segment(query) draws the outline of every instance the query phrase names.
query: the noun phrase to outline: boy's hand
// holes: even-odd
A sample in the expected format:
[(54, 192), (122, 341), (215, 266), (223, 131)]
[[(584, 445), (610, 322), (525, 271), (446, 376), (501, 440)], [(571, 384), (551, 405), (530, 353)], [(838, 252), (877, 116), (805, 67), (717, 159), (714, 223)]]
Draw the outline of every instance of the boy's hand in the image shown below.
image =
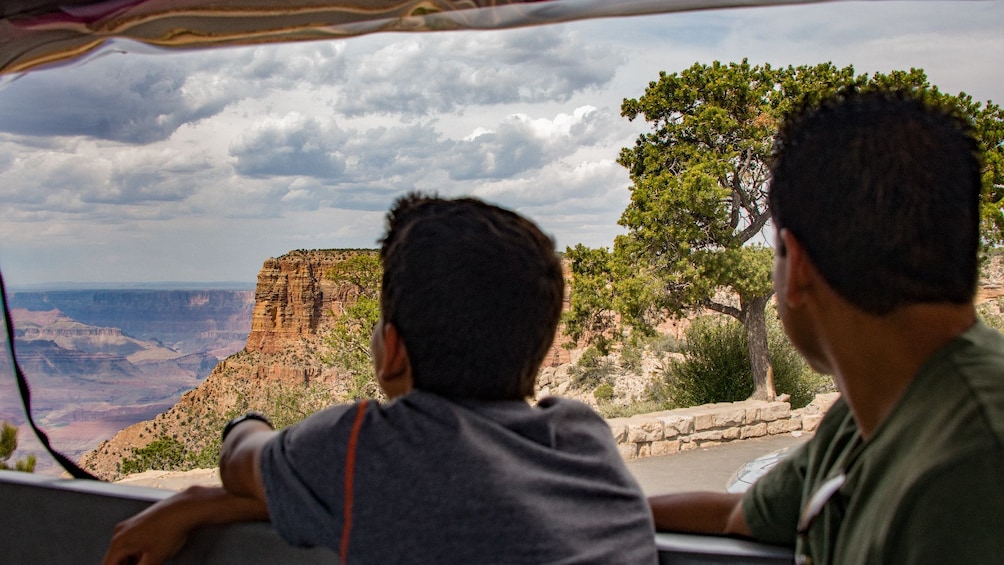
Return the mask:
[(170, 498), (160, 501), (138, 514), (117, 524), (109, 547), (103, 561), (104, 565), (159, 565), (176, 553), (182, 548), (191, 530), (198, 525), (197, 516), (184, 510), (189, 498), (199, 498), (189, 489)]
[(234, 495), (218, 487), (199, 487), (195, 486), (157, 503), (136, 515), (116, 525), (111, 542), (103, 561), (103, 565), (159, 565), (181, 550), (192, 530), (202, 525), (246, 521), (268, 520), (268, 510), (264, 503), (254, 499)]

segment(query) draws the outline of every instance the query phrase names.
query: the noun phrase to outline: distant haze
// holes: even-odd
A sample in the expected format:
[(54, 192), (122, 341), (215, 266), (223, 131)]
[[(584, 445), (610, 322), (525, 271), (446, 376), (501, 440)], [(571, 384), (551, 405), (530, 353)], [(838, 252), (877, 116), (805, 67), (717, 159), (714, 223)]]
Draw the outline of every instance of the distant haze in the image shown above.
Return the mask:
[[(43, 291), (8, 291), (14, 322), (18, 360), (30, 386), (34, 420), (47, 432), (54, 447), (73, 459), (131, 424), (149, 419), (171, 407), (185, 391), (191, 390), (210, 373), (218, 361), (244, 348), (250, 328), (254, 302), (253, 284), (243, 289), (151, 289), (63, 289)], [(39, 456), (39, 472), (59, 473), (28, 427), (10, 363), (0, 363), (0, 419), (20, 426), (19, 457), (31, 451)]]

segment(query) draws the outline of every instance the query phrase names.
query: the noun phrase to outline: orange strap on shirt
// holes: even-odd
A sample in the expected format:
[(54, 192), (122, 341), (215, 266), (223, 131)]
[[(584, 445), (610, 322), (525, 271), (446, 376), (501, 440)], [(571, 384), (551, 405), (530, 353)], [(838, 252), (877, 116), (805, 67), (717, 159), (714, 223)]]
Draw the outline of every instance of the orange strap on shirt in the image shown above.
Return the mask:
[(340, 548), (340, 561), (342, 565), (346, 565), (352, 521), (353, 496), (354, 490), (353, 486), (357, 444), (368, 400), (362, 400), (359, 404), (349, 438), (346, 454), (346, 460), (344, 474), (344, 502), (343, 529)]

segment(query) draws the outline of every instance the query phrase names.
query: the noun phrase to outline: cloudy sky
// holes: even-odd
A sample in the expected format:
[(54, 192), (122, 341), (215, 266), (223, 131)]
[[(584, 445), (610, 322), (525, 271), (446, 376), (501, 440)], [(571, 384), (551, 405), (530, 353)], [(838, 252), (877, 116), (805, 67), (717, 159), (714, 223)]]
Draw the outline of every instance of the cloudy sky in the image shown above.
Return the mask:
[(560, 245), (609, 246), (620, 228), (615, 224), (629, 197), (627, 172), (614, 162), (620, 148), (630, 145), (646, 124), (629, 122), (618, 114), (622, 99), (638, 97), (660, 71), (676, 72), (698, 62), (742, 60), (779, 65), (832, 62), (868, 72), (920, 67), (945, 91), (1004, 102), (1004, 2), (880, 2), (730, 10), (602, 20), (507, 31), (376, 35), (331, 42), (165, 54), (111, 53), (81, 65), (29, 74), (0, 88), (0, 266), (9, 286), (59, 282), (188, 281), (253, 281), (264, 260), (300, 248), (373, 247), (383, 227), (383, 213), (396, 196), (413, 188), (449, 195), (471, 194), (516, 209), (539, 222)]

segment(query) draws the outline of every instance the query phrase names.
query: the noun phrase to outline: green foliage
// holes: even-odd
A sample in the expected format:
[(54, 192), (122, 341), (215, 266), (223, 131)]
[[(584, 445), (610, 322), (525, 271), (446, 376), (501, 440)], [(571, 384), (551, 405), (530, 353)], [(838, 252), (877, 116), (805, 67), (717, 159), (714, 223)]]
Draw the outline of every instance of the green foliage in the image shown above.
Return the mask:
[(642, 371), (642, 361), (646, 353), (660, 361), (664, 359), (667, 353), (680, 352), (681, 344), (672, 336), (654, 331), (651, 335), (642, 335), (638, 333), (631, 334), (628, 338), (622, 340), (619, 354), (619, 366), (627, 372), (639, 373)]
[(373, 377), (372, 355), (370, 345), (371, 334), (380, 317), (379, 296), (382, 271), (377, 252), (356, 254), (338, 264), (326, 273), (327, 278), (337, 283), (348, 283), (355, 289), (356, 299), (338, 317), (331, 332), (324, 340), (330, 352), (322, 358), (325, 363), (336, 366), (348, 376), (348, 396), (352, 399), (376, 397), (382, 393)]
[(609, 402), (614, 398), (615, 392), (613, 386), (609, 383), (603, 383), (594, 390), (593, 394), (597, 401), (601, 402)]
[(613, 418), (628, 417), (639, 414), (648, 414), (670, 409), (667, 403), (653, 400), (644, 400), (626, 404), (616, 404), (608, 402), (601, 402), (596, 411), (605, 418)]
[(688, 328), (683, 360), (672, 360), (664, 374), (662, 396), (677, 406), (684, 407), (711, 403), (743, 400), (752, 393), (752, 383), (748, 377), (750, 367), (745, 340), (745, 332), (740, 324), (726, 321), (721, 316), (699, 318)]
[(218, 466), (222, 444), (221, 439), (217, 438), (209, 443), (211, 444), (197, 451), (186, 450), (184, 468), (185, 470), (198, 469), (210, 469)]
[(676, 353), (682, 351), (682, 344), (675, 337), (665, 334), (658, 333), (645, 340), (645, 349), (661, 359), (668, 353)]
[(360, 294), (374, 298), (378, 296), (381, 283), (382, 273), (378, 251), (358, 251), (329, 269), (325, 274), (328, 279), (337, 283), (348, 283), (356, 287)]
[[(660, 74), (659, 81), (650, 84), (642, 98), (623, 101), (622, 114), (632, 120), (640, 116), (652, 124), (653, 131), (640, 137), (633, 148), (623, 148), (618, 161), (629, 170), (633, 182), (631, 200), (618, 222), (629, 230), (615, 242), (615, 260), (638, 266), (646, 278), (659, 280), (663, 289), (651, 305), (641, 305), (629, 314), (631, 324), (651, 324), (641, 313), (654, 310), (679, 314), (690, 307), (710, 305), (718, 287), (732, 288), (744, 302), (770, 294), (770, 264), (758, 256), (770, 256), (769, 250), (743, 247), (760, 232), (770, 216), (766, 206), (767, 166), (779, 118), (774, 107), (785, 96), (778, 83), (793, 76), (767, 66), (752, 66), (744, 60), (741, 64), (695, 65), (678, 74)], [(746, 264), (739, 271), (731, 267)]]
[(20, 472), (33, 473), (37, 463), (37, 457), (33, 454), (29, 454), (26, 458), (17, 460), (13, 470)]
[(577, 363), (569, 369), (569, 374), (573, 377), (572, 385), (577, 388), (593, 388), (605, 383), (612, 375), (615, 369), (614, 363), (603, 355), (596, 347), (591, 346), (585, 350)]
[[(2, 432), (0, 432), (0, 461), (4, 464), (10, 459), (17, 448), (17, 438), (18, 428), (4, 421), (2, 425)], [(8, 469), (5, 465), (2, 469)]]
[[(856, 73), (851, 66), (840, 68), (831, 63), (794, 67), (752, 66), (745, 59), (741, 63), (696, 65), (677, 73), (661, 73), (640, 98), (623, 100), (622, 115), (631, 120), (641, 117), (651, 124), (651, 131), (640, 136), (633, 147), (623, 148), (617, 161), (628, 169), (632, 181), (631, 200), (618, 221), (628, 232), (616, 238), (612, 252), (578, 246), (567, 251), (572, 261), (572, 310), (566, 321), (577, 335), (599, 327), (608, 335), (651, 334), (654, 325), (669, 316), (704, 307), (733, 317), (752, 327), (756, 338), (748, 343), (750, 354), (759, 360), (754, 378), (759, 392), (766, 384), (766, 335), (761, 335), (767, 300), (771, 294), (771, 250), (752, 242), (762, 234), (769, 215), (766, 203), (769, 159), (778, 125), (795, 109), (818, 102), (842, 87), (853, 86), (865, 91), (878, 88), (909, 91), (933, 103), (949, 107), (970, 118), (987, 154), (984, 168), (983, 239), (988, 244), (1000, 243), (1004, 237), (1004, 114), (997, 105), (976, 103), (965, 93), (953, 96), (941, 93), (919, 69), (869, 75)], [(716, 299), (725, 288), (738, 298), (738, 305)], [(614, 312), (632, 331), (616, 330)]]
[[(696, 320), (688, 330), (683, 359), (671, 361), (663, 372), (662, 379), (653, 383), (649, 390), (650, 400), (663, 403), (668, 407), (684, 407), (719, 402), (731, 402), (747, 399), (752, 391), (752, 384), (748, 376), (751, 370), (746, 341), (746, 332), (741, 324), (719, 316), (708, 316)], [(827, 380), (809, 369), (775, 321), (768, 328), (769, 355), (774, 374), (775, 386), (779, 392), (790, 394), (792, 407), (799, 408), (809, 403), (817, 393), (825, 389)]]
[(160, 470), (182, 470), (186, 468), (185, 463), (186, 455), (185, 446), (175, 438), (162, 435), (144, 447), (134, 450), (131, 456), (124, 459), (120, 467), (123, 474), (129, 474), (138, 473), (153, 469)]
[(642, 368), (642, 359), (644, 350), (644, 346), (636, 340), (623, 343), (621, 348), (619, 362), (620, 367), (627, 371), (634, 372), (639, 372)]
[(303, 387), (278, 384), (267, 387), (264, 394), (255, 403), (236, 411), (234, 416), (245, 413), (249, 410), (257, 410), (267, 414), (273, 425), (278, 429), (285, 428), (298, 422), (333, 403), (328, 389), (313, 383)]
[(37, 461), (35, 454), (30, 454), (25, 458), (15, 460), (12, 467), (9, 462), (17, 449), (17, 440), (18, 428), (4, 421), (0, 433), (0, 470), (11, 470), (30, 473), (34, 472)]
[(181, 471), (203, 468), (212, 468), (218, 466), (221, 444), (221, 432), (226, 422), (237, 416), (253, 410), (265, 413), (278, 430), (289, 426), (330, 405), (333, 399), (329, 390), (322, 384), (291, 385), (280, 382), (249, 382), (234, 385), (235, 389), (230, 391), (235, 397), (227, 410), (184, 414), (180, 412), (175, 412), (175, 419), (180, 420), (185, 415), (186, 428), (183, 435), (173, 436), (162, 432), (147, 446), (135, 450), (119, 463), (119, 472), (123, 474), (139, 473), (150, 469)]
[(567, 248), (564, 255), (572, 273), (570, 303), (569, 310), (563, 313), (564, 333), (576, 341), (588, 337), (602, 349), (606, 348), (606, 332), (613, 328), (616, 320), (613, 310), (613, 277), (610, 271), (610, 252), (605, 248), (591, 249), (578, 243), (574, 248)]
[(199, 448), (185, 450), (183, 470), (215, 467), (218, 463), (221, 445), (220, 434), (225, 423), (238, 416), (253, 410), (266, 414), (275, 428), (280, 429), (293, 425), (331, 404), (332, 400), (329, 390), (323, 386), (316, 383), (310, 383), (304, 386), (297, 386), (280, 383), (257, 383), (253, 396), (240, 391), (233, 406), (224, 414), (204, 428), (211, 434), (203, 442), (198, 442)]

